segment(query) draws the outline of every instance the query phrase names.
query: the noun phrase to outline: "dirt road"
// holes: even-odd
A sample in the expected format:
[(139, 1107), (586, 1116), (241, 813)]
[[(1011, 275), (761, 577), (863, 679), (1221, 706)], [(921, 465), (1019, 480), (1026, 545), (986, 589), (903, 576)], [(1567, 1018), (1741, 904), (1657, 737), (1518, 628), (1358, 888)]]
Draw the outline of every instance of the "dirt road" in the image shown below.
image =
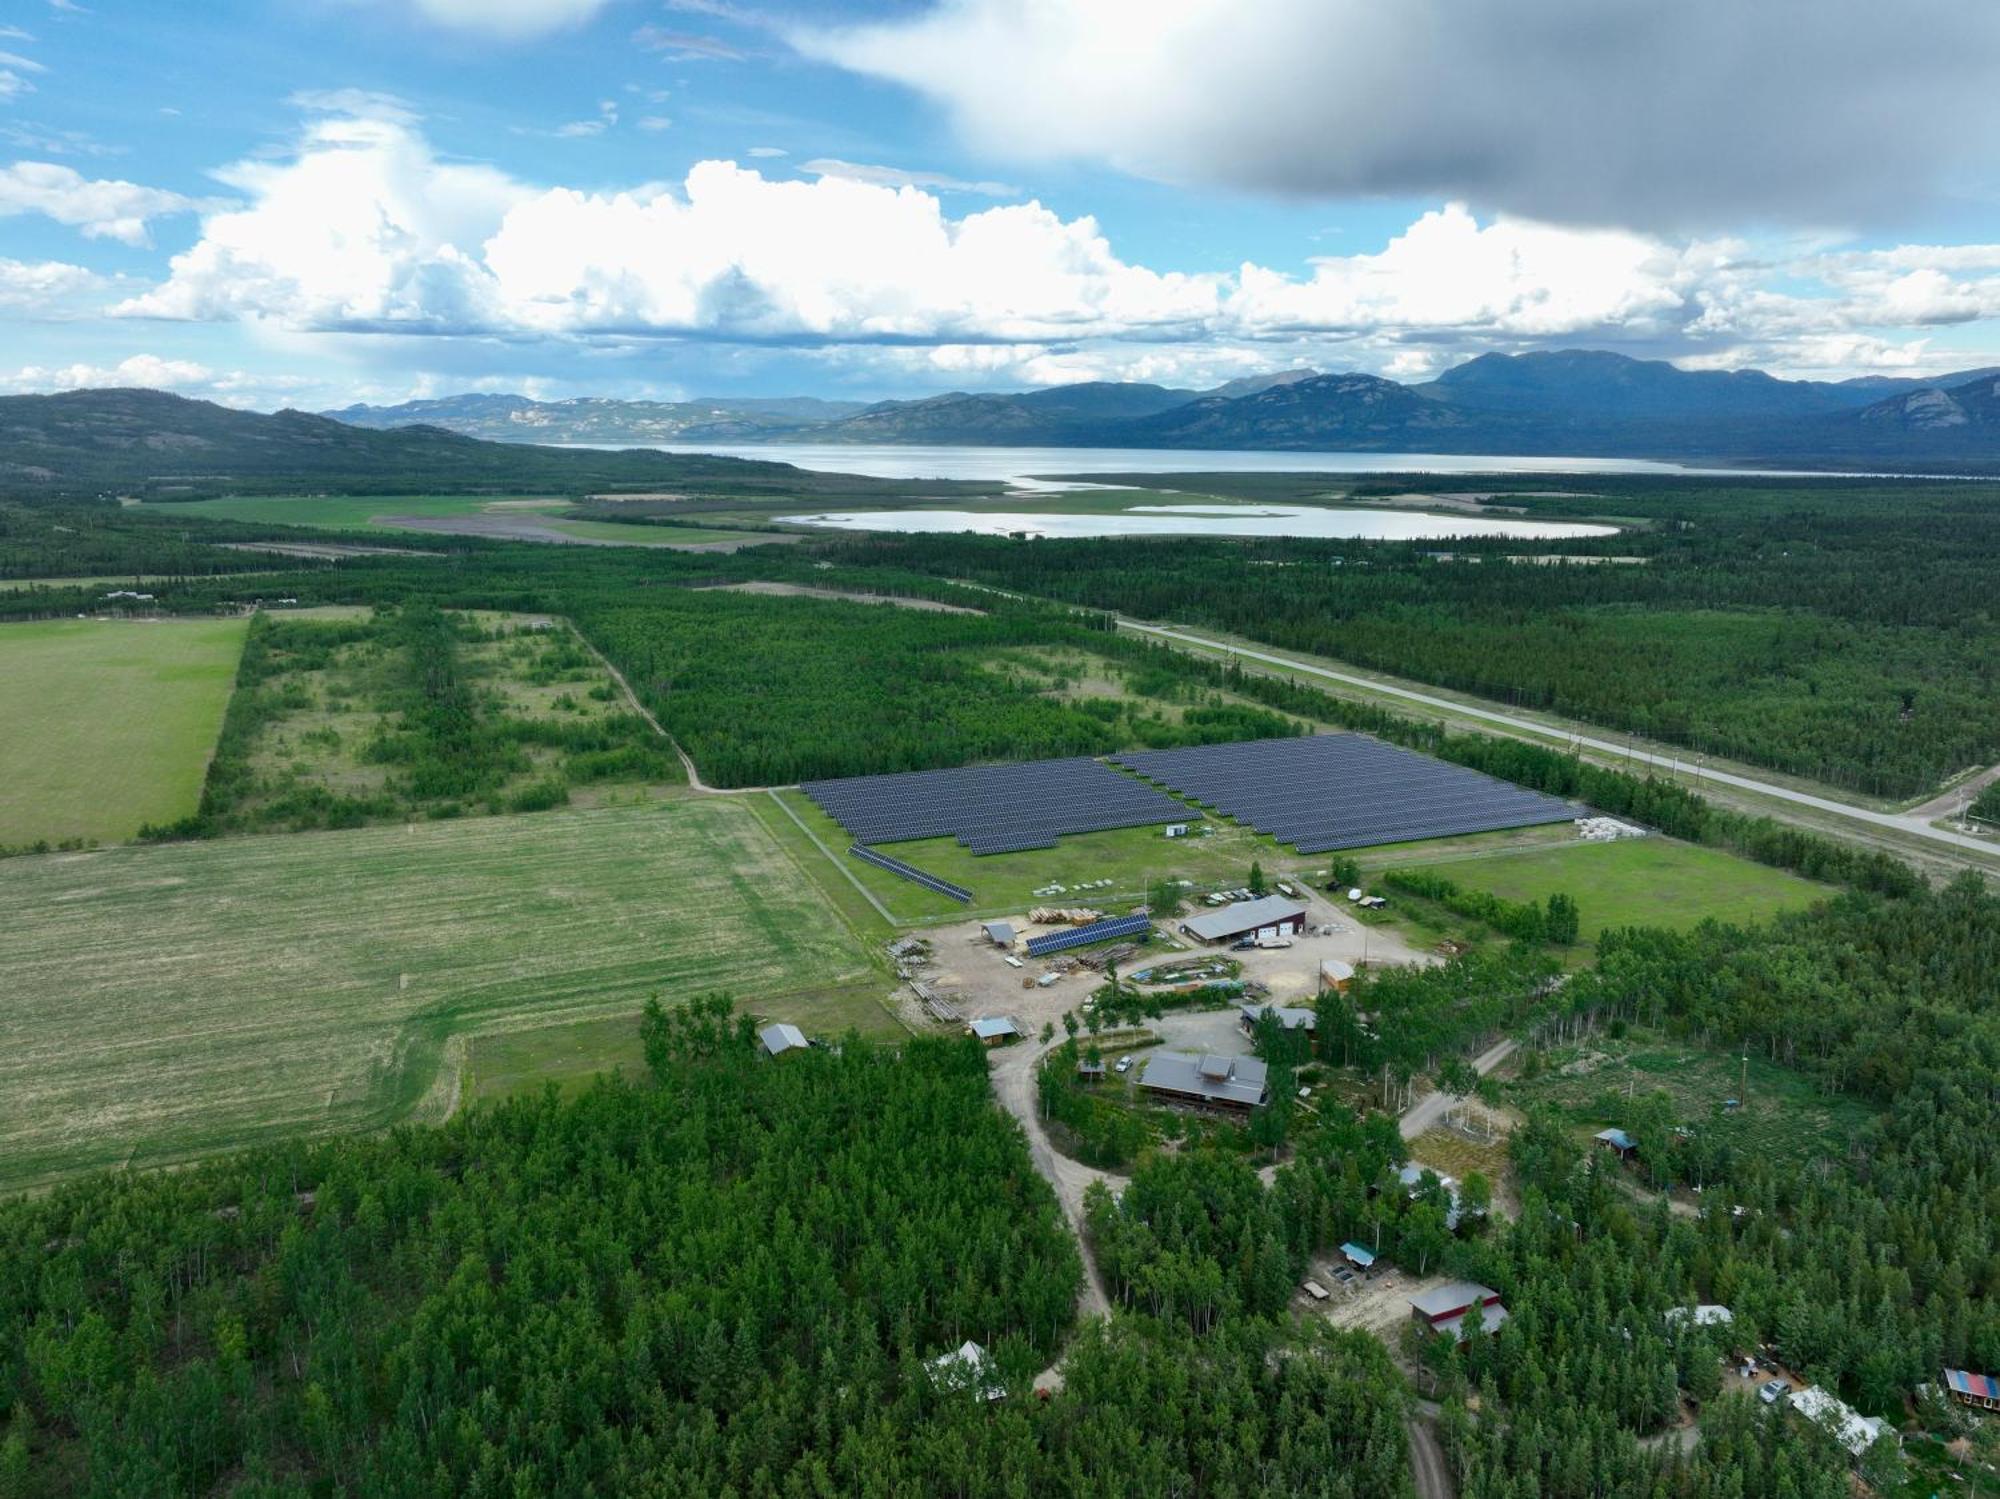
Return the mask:
[[(1440, 1091), (1431, 1092), (1414, 1103), (1404, 1113), (1400, 1122), (1400, 1133), (1405, 1140), (1414, 1140), (1442, 1121), (1448, 1109), (1460, 1100), (1460, 1096)], [(1483, 1077), (1507, 1059), (1517, 1048), (1516, 1041), (1509, 1039), (1497, 1043), (1478, 1056), (1473, 1063), (1475, 1071)]]
[(1115, 1192), (1123, 1189), (1127, 1179), (1074, 1162), (1053, 1148), (1036, 1104), (1035, 1067), (1045, 1050), (1039, 1043), (1026, 1041), (994, 1052), (991, 1074), (995, 1094), (1003, 1107), (1023, 1125), (1035, 1168), (1049, 1181), (1076, 1236), (1085, 1271), (1085, 1282), (1078, 1300), (1078, 1316), (1107, 1316), (1110, 1303), (1083, 1232), (1083, 1197), (1092, 1182), (1102, 1181)]
[(1419, 1414), (1406, 1417), (1405, 1428), (1408, 1441), (1414, 1482), (1421, 1499), (1454, 1499), (1456, 1490), (1444, 1455), (1429, 1420)]

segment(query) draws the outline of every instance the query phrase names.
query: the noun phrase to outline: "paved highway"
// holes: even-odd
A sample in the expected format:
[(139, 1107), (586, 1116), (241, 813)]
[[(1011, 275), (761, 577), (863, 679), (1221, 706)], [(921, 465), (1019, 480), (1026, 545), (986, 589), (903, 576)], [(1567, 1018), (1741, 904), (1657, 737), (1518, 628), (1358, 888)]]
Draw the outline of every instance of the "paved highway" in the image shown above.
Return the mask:
[[(1120, 618), (1118, 627), (1342, 683), (1560, 743), (1575, 744), (1668, 770), (1687, 770), (1687, 758), (1632, 749), (1625, 743), (1562, 731), (1531, 720), (1394, 685), (1285, 656), (1218, 641), (1166, 627)], [(1721, 783), (1764, 796), (1992, 857), (2000, 854), (2000, 846), (1989, 840), (1936, 827), (1918, 815), (1880, 812), (1709, 767), (1701, 772), (1701, 780)]]

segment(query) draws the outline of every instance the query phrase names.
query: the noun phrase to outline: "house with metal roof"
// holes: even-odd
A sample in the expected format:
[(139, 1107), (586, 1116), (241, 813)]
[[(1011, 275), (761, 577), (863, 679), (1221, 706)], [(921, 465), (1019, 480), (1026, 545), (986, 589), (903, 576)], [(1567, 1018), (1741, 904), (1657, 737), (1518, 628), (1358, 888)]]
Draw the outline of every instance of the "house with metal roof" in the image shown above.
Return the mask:
[(935, 1387), (948, 1392), (966, 1392), (986, 1403), (1005, 1398), (1005, 1388), (997, 1380), (991, 1358), (981, 1344), (967, 1339), (959, 1348), (927, 1361), (926, 1368)]
[(1320, 978), (1322, 989), (1331, 989), (1343, 993), (1356, 975), (1356, 969), (1350, 962), (1337, 958), (1327, 958), (1322, 961), (1320, 967)]
[(1344, 1258), (1357, 1268), (1364, 1270), (1372, 1268), (1377, 1256), (1367, 1248), (1349, 1240), (1341, 1245), (1339, 1251)]
[(1220, 943), (1268, 933), (1272, 935), (1296, 935), (1303, 929), (1306, 910), (1303, 904), (1276, 896), (1268, 896), (1258, 899), (1235, 902), (1217, 909), (1192, 916), (1183, 923), (1181, 929), (1185, 934), (1206, 942)]
[(1636, 1153), (1636, 1142), (1621, 1128), (1612, 1127), (1598, 1132), (1593, 1138), (1600, 1144), (1611, 1150), (1622, 1159)]
[(1462, 1340), (1469, 1330), (1497, 1331), (1510, 1317), (1498, 1292), (1475, 1282), (1453, 1281), (1409, 1297), (1413, 1319), (1434, 1332)]
[(2000, 1380), (1990, 1375), (1974, 1373), (1964, 1370), (1948, 1369), (1943, 1372), (1946, 1386), (1952, 1397), (1968, 1405), (1987, 1410), (2000, 1410)]
[(1663, 1318), (1671, 1326), (1692, 1325), (1698, 1327), (1727, 1326), (1733, 1324), (1733, 1312), (1727, 1306), (1716, 1304), (1699, 1304), (1692, 1307), (1676, 1307), (1668, 1309)]
[(1268, 1100), (1268, 1069), (1262, 1059), (1161, 1051), (1148, 1059), (1139, 1084), (1148, 1092), (1175, 1101), (1247, 1111), (1263, 1105)]
[(1246, 1036), (1255, 1036), (1259, 1021), (1268, 1014), (1286, 1031), (1303, 1031), (1310, 1033), (1316, 1029), (1316, 1012), (1306, 1008), (1277, 1006), (1265, 1004), (1244, 1004), (1239, 1006), (1239, 1025)]
[(766, 1054), (773, 1057), (795, 1050), (809, 1049), (811, 1043), (797, 1026), (786, 1023), (774, 1023), (763, 1028), (759, 1033), (759, 1040)]
[(1788, 1408), (1831, 1437), (1854, 1459), (1858, 1459), (1883, 1435), (1893, 1435), (1892, 1429), (1884, 1419), (1862, 1416), (1836, 1396), (1817, 1385), (1791, 1394)]
[(968, 1026), (968, 1032), (988, 1046), (1006, 1044), (1018, 1039), (1021, 1034), (1017, 1023), (1012, 1016), (986, 1016), (973, 1019)]

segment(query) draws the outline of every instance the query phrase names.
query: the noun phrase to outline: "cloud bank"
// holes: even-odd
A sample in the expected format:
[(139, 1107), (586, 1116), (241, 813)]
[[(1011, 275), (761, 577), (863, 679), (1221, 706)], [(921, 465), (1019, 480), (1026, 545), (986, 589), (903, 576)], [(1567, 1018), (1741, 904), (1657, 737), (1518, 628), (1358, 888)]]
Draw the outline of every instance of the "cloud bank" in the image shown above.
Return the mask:
[(1717, 365), (1763, 363), (1802, 372), (1937, 365), (1926, 346), (1933, 329), (2000, 316), (2000, 246), (1913, 246), (1863, 252), (1816, 247), (1778, 255), (1736, 240), (1557, 225), (1450, 204), (1422, 215), (1375, 252), (1311, 259), (1300, 274), (1247, 262), (1229, 273), (1160, 270), (1123, 259), (1092, 218), (1064, 218), (1036, 202), (996, 204), (958, 215), (904, 174), (835, 172), (822, 160), (785, 179), (727, 161), (699, 162), (682, 181), (604, 192), (529, 184), (493, 167), (439, 157), (416, 122), (391, 111), (311, 120), (288, 156), (243, 161), (218, 174), (242, 199), (206, 212), (195, 244), (172, 258), (166, 279), (115, 306), (124, 317), (249, 323), (288, 337), (322, 334), (463, 336), (603, 348), (658, 339), (838, 351), (886, 370), (992, 383), (1120, 376), (1194, 377), (1302, 362), (1420, 376), (1476, 351), (1566, 344), (1610, 345)]
[(1464, 200), (1481, 209), (1554, 222), (1619, 225), (1685, 233), (1746, 224), (1871, 225), (1991, 173), (2000, 118), (2000, 8), (1950, 0), (1459, 0), (942, 0), (924, 12), (886, 22), (793, 32), (802, 53), (911, 88), (941, 104), (974, 147), (1004, 159), (1088, 158), (1166, 182), (1320, 196), (1369, 195)]

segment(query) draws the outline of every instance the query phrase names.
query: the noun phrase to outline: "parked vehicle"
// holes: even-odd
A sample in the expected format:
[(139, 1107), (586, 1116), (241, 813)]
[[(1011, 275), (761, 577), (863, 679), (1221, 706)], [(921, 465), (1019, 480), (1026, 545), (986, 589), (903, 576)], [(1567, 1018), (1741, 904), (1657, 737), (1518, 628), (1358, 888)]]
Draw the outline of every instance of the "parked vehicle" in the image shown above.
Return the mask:
[(1772, 1379), (1759, 1388), (1758, 1395), (1760, 1400), (1767, 1405), (1775, 1405), (1790, 1395), (1789, 1383), (1783, 1379)]

